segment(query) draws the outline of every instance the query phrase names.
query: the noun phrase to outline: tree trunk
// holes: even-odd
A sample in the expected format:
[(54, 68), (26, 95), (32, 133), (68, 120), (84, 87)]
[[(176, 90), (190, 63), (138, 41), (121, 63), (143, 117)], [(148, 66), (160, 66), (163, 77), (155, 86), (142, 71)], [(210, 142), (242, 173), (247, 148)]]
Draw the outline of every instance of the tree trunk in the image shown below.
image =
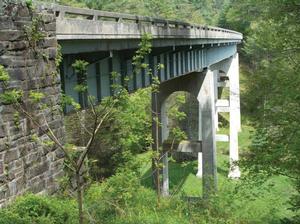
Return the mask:
[(83, 198), (81, 182), (80, 177), (80, 172), (77, 172), (76, 175), (77, 191), (77, 198), (78, 208), (78, 212), (79, 224), (83, 224), (84, 222), (83, 205)]

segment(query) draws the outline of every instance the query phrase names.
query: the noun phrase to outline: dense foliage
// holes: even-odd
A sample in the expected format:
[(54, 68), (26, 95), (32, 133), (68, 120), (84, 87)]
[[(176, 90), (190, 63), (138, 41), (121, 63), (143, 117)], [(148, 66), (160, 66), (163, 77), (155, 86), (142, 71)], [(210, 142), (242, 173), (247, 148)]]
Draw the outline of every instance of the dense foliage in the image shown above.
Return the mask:
[[(118, 166), (122, 165), (126, 160), (126, 153), (129, 152), (134, 154), (144, 152), (150, 146), (151, 128), (150, 99), (150, 89), (142, 89), (131, 95), (128, 94), (128, 92), (124, 92), (122, 99), (114, 108), (109, 119), (105, 121), (102, 128), (96, 138), (89, 155), (90, 161), (92, 161), (90, 171), (94, 179), (101, 179), (114, 174)], [(82, 130), (79, 120), (83, 118), (75, 114), (66, 115), (66, 125), (69, 142), (78, 143), (83, 140), (80, 138), (87, 138), (86, 134), (82, 136), (77, 134)], [(85, 119), (84, 123), (90, 123), (92, 119), (86, 112), (84, 120)]]
[(76, 202), (72, 200), (67, 199), (61, 200), (57, 198), (49, 197), (37, 196), (32, 194), (28, 194), (28, 195), (18, 198), (12, 205), (7, 208), (0, 211), (0, 224), (30, 224), (34, 223), (39, 224), (58, 224), (60, 223), (73, 224), (77, 223), (77, 211)]
[[(300, 101), (300, 29), (299, 23), (300, 19), (300, 6), (299, 1), (293, 0), (274, 1), (268, 0), (263, 1), (249, 0), (243, 0), (241, 1), (233, 1), (233, 6), (224, 13), (221, 23), (227, 26), (244, 32), (246, 36), (246, 40), (242, 51), (245, 81), (246, 81), (243, 102), (244, 112), (250, 114), (254, 125), (256, 129), (250, 154), (244, 162), (251, 174), (267, 174), (268, 176), (281, 174), (290, 177), (294, 182), (298, 192), (292, 199), (293, 209), (298, 210), (300, 207), (300, 168), (299, 151)], [(299, 223), (299, 218), (295, 217), (295, 223)]]
[[(117, 12), (128, 13), (146, 16), (157, 17), (175, 20), (187, 21), (188, 22), (201, 24), (216, 25), (220, 13), (222, 8), (230, 1), (228, 0), (163, 0), (165, 1), (157, 0), (61, 0), (57, 3), (68, 5), (81, 7), (85, 7), (95, 9), (107, 11)], [(55, 0), (43, 0), (48, 2), (52, 2)]]
[[(207, 224), (222, 223), (234, 224), (238, 223), (245, 224), (255, 223), (260, 224), (271, 223), (275, 224), (280, 223), (282, 204), (282, 199), (280, 195), (274, 195), (274, 193), (260, 188), (245, 188), (241, 184), (225, 180), (225, 176), (220, 186), (220, 192), (216, 195), (212, 196), (209, 200), (204, 200), (200, 198), (183, 199), (180, 194), (173, 195), (167, 198), (162, 198), (159, 207), (157, 207), (156, 200), (156, 193), (150, 188), (141, 184), (142, 173), (140, 168), (141, 162), (138, 157), (131, 156), (127, 163), (119, 169), (117, 173), (101, 183), (95, 183), (85, 191), (85, 202), (84, 211), (86, 215), (86, 223), (119, 224), (159, 224), (163, 223), (170, 224)], [(8, 207), (0, 211), (0, 224), (25, 224), (29, 223), (44, 224), (70, 224), (77, 223), (77, 210), (76, 201), (66, 197), (56, 197), (39, 196), (30, 194), (19, 198)], [(260, 197), (256, 197), (257, 193)]]

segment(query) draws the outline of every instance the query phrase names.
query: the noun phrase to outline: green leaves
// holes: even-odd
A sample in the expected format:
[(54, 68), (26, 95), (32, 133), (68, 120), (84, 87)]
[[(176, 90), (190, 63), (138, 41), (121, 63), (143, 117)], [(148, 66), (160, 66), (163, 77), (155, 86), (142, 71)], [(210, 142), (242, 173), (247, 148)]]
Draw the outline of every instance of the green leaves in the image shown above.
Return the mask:
[(32, 0), (26, 0), (25, 3), (28, 9), (32, 11), (34, 9)]
[(76, 102), (73, 98), (64, 94), (62, 94), (61, 101), (61, 105), (64, 109), (64, 107), (69, 105), (73, 107), (76, 110), (80, 110), (81, 108), (80, 104)]
[[(237, 28), (245, 34), (245, 43), (241, 57), (243, 63), (242, 76), (244, 82), (243, 87), (243, 111), (250, 114), (256, 130), (252, 140), (250, 151), (245, 159), (241, 163), (247, 171), (255, 176), (261, 174), (268, 176), (281, 174), (292, 178), (295, 184), (300, 183), (299, 141), (300, 111), (300, 103), (299, 99), (300, 85), (300, 47), (299, 4), (295, 1), (277, 1), (267, 0), (263, 1), (251, 0), (245, 0), (241, 1), (236, 1), (228, 11), (227, 16), (227, 21), (232, 28)], [(296, 204), (300, 204), (299, 198), (295, 195)], [(300, 188), (297, 193), (299, 197)]]
[(75, 85), (74, 90), (80, 93), (85, 92), (87, 91), (88, 87), (87, 85), (79, 84), (77, 85)]
[[(146, 33), (142, 36), (141, 41), (139, 44), (139, 48), (135, 53), (135, 54), (132, 59), (132, 64), (134, 67), (134, 71), (132, 72), (136, 75), (141, 75), (140, 72), (143, 69), (147, 70), (148, 75), (152, 76), (152, 72), (150, 68), (149, 70), (149, 64), (143, 62), (145, 58), (145, 56), (150, 54), (152, 49), (151, 50), (152, 46), (151, 40), (152, 42), (152, 38), (151, 34)], [(129, 81), (128, 79), (127, 82)]]
[(31, 90), (29, 93), (29, 99), (35, 103), (39, 103), (45, 96), (44, 93)]
[(72, 65), (73, 68), (77, 76), (77, 83), (78, 83), (74, 88), (74, 90), (82, 94), (87, 92), (88, 88), (87, 83), (87, 67), (89, 64), (89, 63), (83, 60), (76, 60)]
[(23, 91), (14, 89), (10, 90), (6, 90), (4, 93), (0, 94), (0, 101), (4, 104), (12, 104), (17, 103), (22, 99), (23, 95)]
[(89, 64), (89, 63), (83, 60), (76, 60), (72, 65), (72, 66), (76, 73), (83, 74), (85, 74), (87, 71), (87, 67)]
[(3, 82), (4, 84), (8, 84), (7, 83), (10, 79), (8, 72), (6, 71), (3, 65), (0, 65), (0, 82)]
[[(35, 52), (38, 42), (41, 41), (45, 36), (45, 32), (41, 29), (43, 21), (42, 22), (41, 16), (36, 16), (32, 18), (32, 22), (30, 26), (24, 26), (25, 28), (25, 33), (31, 49), (33, 49)], [(28, 3), (28, 7), (32, 7), (31, 5), (31, 1), (27, 1)]]
[(55, 64), (57, 68), (59, 67), (60, 63), (61, 63), (63, 58), (62, 59), (61, 45), (58, 44), (57, 47), (56, 55), (55, 60)]

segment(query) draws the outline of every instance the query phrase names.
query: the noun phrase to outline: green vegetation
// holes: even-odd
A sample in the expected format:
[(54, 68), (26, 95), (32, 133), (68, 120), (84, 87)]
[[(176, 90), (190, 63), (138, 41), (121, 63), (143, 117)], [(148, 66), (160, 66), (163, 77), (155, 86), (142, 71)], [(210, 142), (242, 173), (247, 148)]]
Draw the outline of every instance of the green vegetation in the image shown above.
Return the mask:
[[(218, 163), (219, 191), (208, 199), (202, 199), (202, 183), (195, 175), (197, 168), (197, 161), (176, 162), (170, 159), (170, 197), (161, 199), (158, 204), (156, 194), (152, 187), (152, 168), (151, 159), (159, 157), (159, 149), (156, 155), (146, 152), (152, 142), (150, 134), (151, 122), (150, 97), (152, 89), (140, 90), (131, 95), (126, 92), (120, 93), (120, 99), (112, 108), (90, 146), (89, 159), (85, 164), (85, 158), (77, 154), (75, 149), (87, 140), (78, 121), (83, 119), (88, 125), (90, 120), (88, 113), (71, 115), (66, 122), (67, 129), (72, 130), (69, 134), (68, 138), (72, 144), (64, 146), (68, 155), (74, 160), (89, 167), (89, 175), (84, 175), (85, 187), (80, 181), (76, 185), (82, 187), (79, 197), (84, 200), (79, 207), (68, 192), (69, 188), (62, 184), (62, 190), (56, 197), (28, 195), (19, 198), (11, 205), (0, 211), (0, 224), (37, 223), (78, 223), (78, 210), (82, 209), (86, 223), (118, 223), (122, 224), (181, 223), (227, 223), (232, 224), (243, 223), (300, 223), (299, 211), (300, 205), (299, 119), (300, 113), (299, 97), (300, 87), (299, 69), (300, 49), (299, 3), (295, 0), (272, 1), (244, 0), (213, 1), (201, 0), (168, 0), (164, 1), (150, 0), (146, 1), (130, 0), (107, 1), (89, 0), (62, 0), (61, 3), (83, 7), (183, 20), (191, 22), (215, 24), (242, 32), (246, 36), (241, 51), (241, 77), (243, 125), (239, 138), (241, 161), (240, 166), (243, 170), (243, 177), (239, 180), (228, 180), (228, 143), (218, 143)], [(184, 103), (180, 95), (172, 113), (174, 121), (173, 138), (186, 138), (181, 131), (176, 128), (186, 117), (179, 104)], [(80, 92), (86, 92), (86, 62), (78, 60), (72, 65), (81, 78), (82, 86), (76, 88)], [(17, 104), (22, 97), (22, 93), (15, 90), (8, 90), (0, 96), (2, 103)], [(134, 60), (136, 68), (149, 66), (142, 63), (143, 56), (150, 52), (151, 48), (145, 40)], [(31, 38), (31, 47), (35, 49), (35, 44), (42, 36), (34, 33), (39, 21), (34, 21), (34, 27), (26, 29)], [(228, 116), (223, 113), (220, 119), (221, 125), (220, 133), (228, 133)], [(9, 75), (0, 64), (0, 82), (7, 86)], [(40, 102), (44, 96), (37, 92), (31, 92), (30, 96), (33, 102)], [(66, 95), (63, 101), (75, 107), (77, 112), (81, 107)], [(87, 104), (93, 99), (83, 96)], [(228, 92), (224, 92), (221, 97), (228, 98)], [(54, 141), (47, 141), (45, 145), (51, 146)], [(81, 167), (75, 166), (78, 175)], [(66, 181), (73, 179), (71, 174)], [(98, 107), (101, 112), (103, 104)], [(157, 161), (156, 168), (161, 165)]]
[(248, 0), (241, 1), (233, 1), (233, 6), (225, 10), (220, 24), (237, 30), (243, 32), (246, 40), (244, 44), (241, 56), (244, 88), (242, 98), (243, 113), (248, 115), (255, 130), (252, 143), (247, 155), (241, 163), (250, 175), (258, 182), (271, 176), (283, 175), (291, 180), (297, 191), (289, 195), (291, 204), (295, 217), (291, 222), (295, 223), (299, 223), (300, 194), (299, 131), (299, 118), (300, 112), (299, 97), (300, 69), (299, 65), (300, 59), (300, 35), (299, 16), (300, 8), (299, 1), (274, 1), (268, 0), (264, 1)]
[[(61, 0), (56, 2), (60, 4), (86, 8), (96, 9), (101, 10), (115, 12), (127, 13), (168, 19), (185, 21), (187, 22), (200, 24), (217, 25), (218, 19), (223, 7), (225, 7), (229, 2), (229, 0), (163, 0), (165, 1), (157, 0)], [(49, 2), (55, 2), (55, 0), (43, 0)]]
[[(245, 185), (244, 181), (231, 181), (226, 178), (228, 169), (228, 156), (218, 152), (219, 186), (219, 192), (208, 201), (197, 198), (187, 198), (187, 196), (199, 196), (201, 183), (194, 175), (197, 164), (193, 161), (182, 164), (172, 162), (170, 168), (171, 189), (174, 194), (168, 198), (162, 198), (159, 207), (156, 206), (156, 194), (154, 190), (145, 184), (144, 179), (151, 156), (149, 153), (136, 157), (131, 156), (126, 164), (119, 168), (116, 174), (108, 178), (103, 183), (95, 183), (88, 188), (85, 193), (85, 205), (84, 210), (87, 215), (87, 223), (101, 223), (105, 224), (126, 223), (134, 223), (159, 224), (163, 222), (168, 224), (185, 223), (233, 223), (256, 223), (260, 224), (268, 223), (279, 224), (283, 218), (291, 216), (291, 212), (286, 209), (287, 197), (293, 189), (285, 177), (279, 177), (271, 179), (262, 186), (256, 185)], [(67, 197), (51, 197), (27, 195), (20, 198), (9, 207), (1, 211), (1, 223), (53, 223), (57, 224), (64, 223), (77, 223), (77, 207), (75, 201)]]

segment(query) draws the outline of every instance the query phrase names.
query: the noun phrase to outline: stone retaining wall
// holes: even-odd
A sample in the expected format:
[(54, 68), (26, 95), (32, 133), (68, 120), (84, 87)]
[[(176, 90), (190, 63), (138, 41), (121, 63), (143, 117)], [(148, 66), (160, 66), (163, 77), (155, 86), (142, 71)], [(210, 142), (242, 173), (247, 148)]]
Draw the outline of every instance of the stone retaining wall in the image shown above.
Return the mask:
[[(26, 6), (19, 4), (11, 4), (0, 9), (0, 64), (4, 66), (11, 78), (10, 87), (23, 90), (24, 96), (28, 95), (31, 90), (37, 90), (45, 94), (46, 96), (42, 103), (47, 104), (47, 108), (36, 110), (36, 106), (26, 102), (26, 107), (32, 107), (32, 112), (40, 118), (45, 115), (49, 124), (60, 140), (63, 140), (64, 131), (63, 120), (63, 116), (59, 104), (61, 88), (60, 82), (60, 78), (56, 71), (55, 59), (57, 54), (57, 42), (55, 32), (56, 28), (55, 21), (55, 16), (52, 11), (33, 12)], [(27, 119), (20, 112), (19, 115), (11, 105), (5, 105), (0, 103), (0, 207), (4, 205), (17, 196), (26, 192), (41, 193), (54, 193), (58, 188), (58, 180), (63, 174), (62, 168), (63, 164), (63, 153), (54, 146), (46, 146), (40, 142), (47, 138)], [(34, 27), (34, 21), (38, 20), (37, 24), (38, 32), (33, 32), (29, 35), (27, 31)], [(34, 35), (39, 33), (43, 34), (43, 39), (38, 41), (34, 41)], [(4, 91), (0, 83), (0, 93)]]

